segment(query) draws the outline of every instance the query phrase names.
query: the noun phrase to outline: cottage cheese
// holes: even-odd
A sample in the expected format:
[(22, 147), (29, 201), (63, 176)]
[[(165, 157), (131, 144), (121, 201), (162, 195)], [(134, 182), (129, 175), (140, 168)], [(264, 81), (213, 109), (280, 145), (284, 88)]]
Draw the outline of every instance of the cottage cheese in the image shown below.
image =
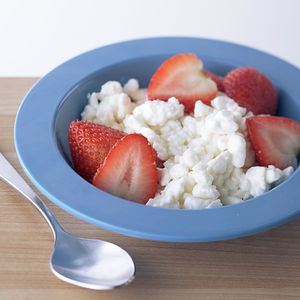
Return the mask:
[(281, 170), (272, 166), (264, 167), (255, 165), (255, 155), (247, 136), (246, 123), (246, 118), (252, 115), (230, 98), (223, 94), (216, 97), (209, 106), (198, 100), (195, 105), (194, 114), (184, 115), (184, 107), (174, 96), (167, 101), (154, 100), (146, 102), (146, 89), (140, 89), (138, 81), (131, 78), (123, 87), (117, 81), (109, 81), (103, 85), (100, 92), (88, 95), (88, 103), (81, 114), (83, 120), (99, 123), (108, 126), (130, 133), (138, 133), (144, 135), (152, 145), (160, 159), (164, 161), (164, 168), (158, 168), (159, 176), (158, 193), (146, 204), (153, 206), (171, 208), (197, 209), (219, 207), (225, 205), (239, 203), (253, 197), (259, 196), (285, 180), (293, 171), (292, 167)]
[(138, 81), (134, 79), (130, 79), (123, 88), (119, 82), (115, 81), (109, 81), (102, 86), (100, 92), (94, 93), (88, 95), (88, 105), (86, 105), (81, 115), (83, 121), (89, 121), (105, 125), (120, 130), (124, 130), (123, 122), (126, 116), (132, 113), (133, 109), (138, 105), (142, 104), (146, 99), (146, 89), (139, 89)]

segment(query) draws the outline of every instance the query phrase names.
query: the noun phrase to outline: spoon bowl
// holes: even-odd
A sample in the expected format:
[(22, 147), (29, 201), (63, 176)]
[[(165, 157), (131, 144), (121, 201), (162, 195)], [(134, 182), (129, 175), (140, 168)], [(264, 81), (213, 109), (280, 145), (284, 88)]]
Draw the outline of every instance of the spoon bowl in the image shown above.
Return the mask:
[(56, 276), (65, 281), (83, 287), (93, 289), (99, 289), (103, 290), (118, 287), (129, 283), (134, 279), (135, 267), (133, 262), (128, 253), (117, 245), (99, 240), (80, 238), (72, 235), (62, 230), (57, 236), (55, 244), (50, 261), (50, 267), (52, 271)]

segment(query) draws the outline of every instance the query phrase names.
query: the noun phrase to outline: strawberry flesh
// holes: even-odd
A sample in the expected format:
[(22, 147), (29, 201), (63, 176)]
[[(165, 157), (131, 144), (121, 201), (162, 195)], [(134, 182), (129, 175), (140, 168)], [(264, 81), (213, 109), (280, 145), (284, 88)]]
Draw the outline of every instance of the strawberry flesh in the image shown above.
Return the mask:
[(105, 126), (89, 122), (79, 121), (74, 121), (70, 123), (68, 140), (74, 169), (80, 175), (88, 181), (92, 181), (94, 175), (99, 167), (103, 162), (110, 150), (117, 141), (126, 135), (125, 133)]
[(297, 167), (297, 156), (300, 150), (300, 124), (297, 122), (289, 118), (273, 116), (254, 116), (246, 119), (247, 128), (251, 142), (255, 151), (256, 157), (260, 164), (264, 166), (273, 165), (278, 168), (283, 169), (289, 166)]
[(223, 83), (223, 77), (219, 76), (212, 72), (207, 70), (204, 70), (205, 75), (207, 76), (215, 82), (219, 91), (221, 92), (225, 92), (224, 86)]
[(195, 54), (189, 53), (176, 55), (163, 62), (151, 78), (147, 91), (147, 98), (150, 100), (160, 99), (159, 100), (167, 101), (171, 97), (176, 97), (185, 107), (185, 111), (188, 113), (193, 111), (196, 100), (200, 100), (209, 105), (211, 101), (216, 96), (218, 91), (216, 83), (207, 76), (203, 70), (203, 63)]
[(145, 137), (139, 134), (128, 134), (116, 143), (109, 153), (104, 162), (97, 171), (93, 179), (93, 184), (104, 191), (115, 195), (125, 199), (144, 204), (152, 197), (154, 197), (157, 191), (158, 175), (156, 164), (156, 158), (154, 150)]

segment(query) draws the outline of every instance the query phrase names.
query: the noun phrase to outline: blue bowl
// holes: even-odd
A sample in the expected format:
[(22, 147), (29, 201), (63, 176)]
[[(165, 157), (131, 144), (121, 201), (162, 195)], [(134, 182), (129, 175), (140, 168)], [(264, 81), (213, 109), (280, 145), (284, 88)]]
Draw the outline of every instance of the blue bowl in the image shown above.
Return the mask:
[(289, 179), (271, 191), (244, 203), (218, 208), (202, 210), (179, 210), (150, 207), (128, 201), (101, 191), (83, 179), (72, 169), (67, 139), (68, 126), (71, 121), (80, 118), (80, 114), (87, 102), (86, 95), (90, 92), (97, 91), (103, 83), (109, 80), (117, 80), (123, 83), (130, 78), (137, 78), (145, 88), (151, 76), (157, 67), (167, 58), (177, 53), (194, 52), (202, 58), (207, 69), (211, 70), (218, 74), (223, 75), (233, 68), (243, 66), (251, 66), (257, 68), (269, 77), (278, 89), (280, 100), (278, 114), (300, 121), (300, 71), (295, 67), (273, 56), (254, 49), (235, 44), (207, 39), (178, 37), (180, 38), (156, 38), (137, 40), (115, 44), (90, 51), (72, 59), (61, 65), (42, 78), (27, 94), (18, 112), (15, 125), (15, 141), (17, 153), (24, 170), (32, 182), (43, 194), (60, 207), (72, 214), (88, 222), (110, 230), (131, 236), (147, 239), (178, 242), (193, 242), (223, 240), (253, 234), (279, 225), (299, 215), (300, 211), (300, 203), (297, 186), (300, 182), (299, 167)]

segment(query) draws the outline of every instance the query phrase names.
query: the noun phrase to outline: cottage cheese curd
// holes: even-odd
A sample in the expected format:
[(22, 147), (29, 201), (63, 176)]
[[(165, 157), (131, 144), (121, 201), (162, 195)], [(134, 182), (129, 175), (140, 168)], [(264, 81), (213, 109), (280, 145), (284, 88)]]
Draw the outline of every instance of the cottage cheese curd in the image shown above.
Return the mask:
[(264, 167), (255, 165), (255, 155), (247, 136), (246, 123), (246, 118), (253, 115), (224, 94), (218, 95), (209, 106), (198, 100), (195, 105), (194, 114), (184, 115), (184, 107), (174, 96), (167, 101), (154, 100), (147, 102), (145, 89), (140, 89), (137, 79), (130, 79), (123, 87), (117, 81), (109, 81), (103, 85), (100, 92), (88, 95), (88, 103), (81, 114), (82, 120), (94, 122), (115, 128), (130, 133), (138, 133), (144, 135), (152, 145), (160, 159), (164, 161), (164, 168), (158, 168), (159, 174), (159, 186), (157, 195), (148, 201), (147, 205), (170, 208), (197, 209), (219, 207), (230, 204), (239, 203), (253, 197), (259, 196), (286, 179), (293, 171), (292, 167), (281, 170), (273, 166)]

